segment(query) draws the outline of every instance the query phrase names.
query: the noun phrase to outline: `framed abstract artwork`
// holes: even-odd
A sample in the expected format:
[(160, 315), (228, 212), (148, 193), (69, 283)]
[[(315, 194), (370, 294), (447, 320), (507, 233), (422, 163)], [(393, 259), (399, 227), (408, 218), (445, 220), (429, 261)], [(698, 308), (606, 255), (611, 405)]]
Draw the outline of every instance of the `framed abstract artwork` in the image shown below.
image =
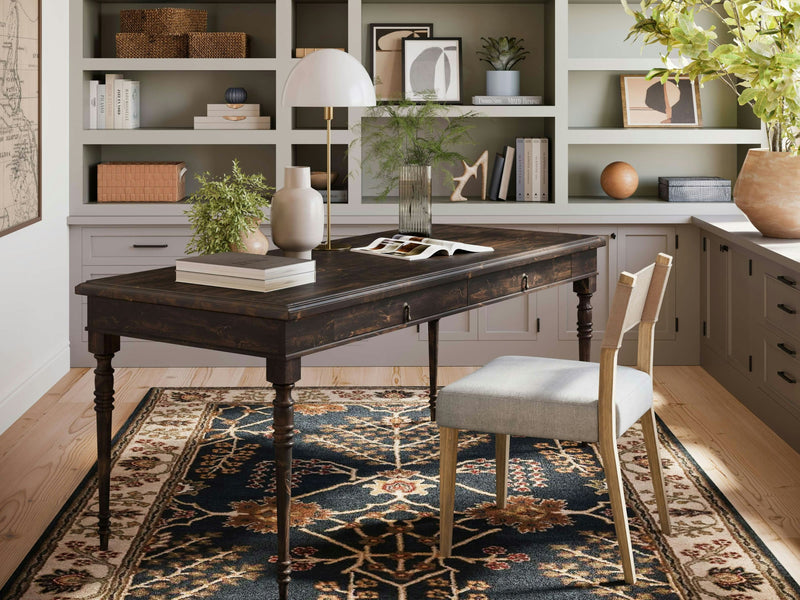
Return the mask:
[(659, 79), (648, 80), (644, 75), (620, 75), (624, 127), (701, 127), (702, 121), (698, 84), (687, 77), (680, 77), (677, 82), (672, 78), (663, 84)]
[(461, 57), (462, 49), (461, 38), (432, 38), (425, 39), (403, 38), (403, 91), (405, 100), (422, 101), (431, 100), (441, 103), (461, 104), (461, 89), (462, 85), (461, 68)]
[(2, 44), (2, 59), (0, 63), (0, 74), (3, 84), (3, 92), (0, 98), (0, 121), (3, 125), (0, 140), (0, 237), (41, 220), (41, 175), (40, 168), (41, 146), (40, 127), (41, 109), (40, 86), (41, 82), (40, 59), (41, 53), (40, 0), (16, 0), (0, 3), (0, 21), (5, 25), (0, 30), (0, 40)]
[(376, 100), (403, 100), (402, 81), (402, 64), (403, 38), (429, 38), (433, 36), (433, 25), (429, 23), (425, 24), (370, 24), (371, 62), (371, 69), (376, 92)]

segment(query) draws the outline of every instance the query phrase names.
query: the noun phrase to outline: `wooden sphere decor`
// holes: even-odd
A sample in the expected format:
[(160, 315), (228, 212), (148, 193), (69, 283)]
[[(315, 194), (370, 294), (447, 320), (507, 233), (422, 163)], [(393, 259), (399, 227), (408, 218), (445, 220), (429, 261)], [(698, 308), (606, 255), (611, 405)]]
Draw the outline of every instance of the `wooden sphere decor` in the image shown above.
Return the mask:
[(624, 199), (629, 197), (637, 190), (639, 181), (638, 175), (634, 167), (627, 163), (620, 161), (616, 161), (611, 163), (604, 168), (601, 174), (600, 182), (602, 188), (606, 194), (615, 199)]

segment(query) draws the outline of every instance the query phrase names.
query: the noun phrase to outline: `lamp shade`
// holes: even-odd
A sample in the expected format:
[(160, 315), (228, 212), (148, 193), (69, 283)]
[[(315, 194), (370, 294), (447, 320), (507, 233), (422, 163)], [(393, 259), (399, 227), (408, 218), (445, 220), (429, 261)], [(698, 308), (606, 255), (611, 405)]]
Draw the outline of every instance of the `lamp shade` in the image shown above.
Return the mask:
[(334, 49), (323, 49), (314, 52), (303, 58), (290, 73), (283, 88), (282, 101), (283, 106), (310, 107), (343, 107), (374, 106), (376, 102), (375, 90), (372, 80), (360, 62), (348, 53)]

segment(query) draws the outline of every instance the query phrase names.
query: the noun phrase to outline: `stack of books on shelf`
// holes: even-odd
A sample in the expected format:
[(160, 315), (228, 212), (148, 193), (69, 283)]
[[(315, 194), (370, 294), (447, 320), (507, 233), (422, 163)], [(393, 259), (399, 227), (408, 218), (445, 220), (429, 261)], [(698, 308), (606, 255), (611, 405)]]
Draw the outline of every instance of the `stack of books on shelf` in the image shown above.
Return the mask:
[(88, 100), (86, 108), (88, 129), (135, 129), (140, 127), (140, 82), (126, 79), (120, 74), (106, 74), (104, 83), (94, 80), (88, 82)]
[(267, 130), (271, 128), (270, 116), (260, 116), (260, 104), (207, 104), (207, 116), (194, 116), (194, 129), (255, 130)]
[(472, 96), (472, 104), (477, 106), (489, 105), (487, 106), (496, 105), (542, 105), (542, 96)]
[(233, 252), (176, 259), (176, 282), (262, 292), (273, 291), (316, 282), (315, 260), (308, 260), (269, 255), (257, 255)]
[(527, 202), (549, 202), (549, 142), (547, 138), (516, 138), (516, 200)]

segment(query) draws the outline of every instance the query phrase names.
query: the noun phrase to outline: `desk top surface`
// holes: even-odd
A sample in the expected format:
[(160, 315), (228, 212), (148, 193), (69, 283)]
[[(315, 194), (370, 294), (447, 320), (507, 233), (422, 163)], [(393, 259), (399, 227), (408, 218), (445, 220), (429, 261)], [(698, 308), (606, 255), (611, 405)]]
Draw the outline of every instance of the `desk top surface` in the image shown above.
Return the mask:
[[(252, 315), (270, 318), (289, 319), (330, 309), (344, 302), (351, 304), (361, 301), (374, 301), (382, 298), (463, 279), (524, 264), (538, 262), (595, 249), (605, 245), (604, 237), (561, 233), (448, 225), (434, 226), (431, 237), (494, 247), (494, 252), (476, 253), (457, 253), (452, 256), (440, 255), (417, 261), (407, 261), (346, 251), (314, 252), (317, 278), (315, 283), (264, 293), (175, 282), (175, 268), (171, 267), (90, 280), (76, 286), (76, 294), (119, 300)], [(395, 235), (396, 231), (384, 231), (341, 240), (355, 247), (366, 246), (378, 237)]]

